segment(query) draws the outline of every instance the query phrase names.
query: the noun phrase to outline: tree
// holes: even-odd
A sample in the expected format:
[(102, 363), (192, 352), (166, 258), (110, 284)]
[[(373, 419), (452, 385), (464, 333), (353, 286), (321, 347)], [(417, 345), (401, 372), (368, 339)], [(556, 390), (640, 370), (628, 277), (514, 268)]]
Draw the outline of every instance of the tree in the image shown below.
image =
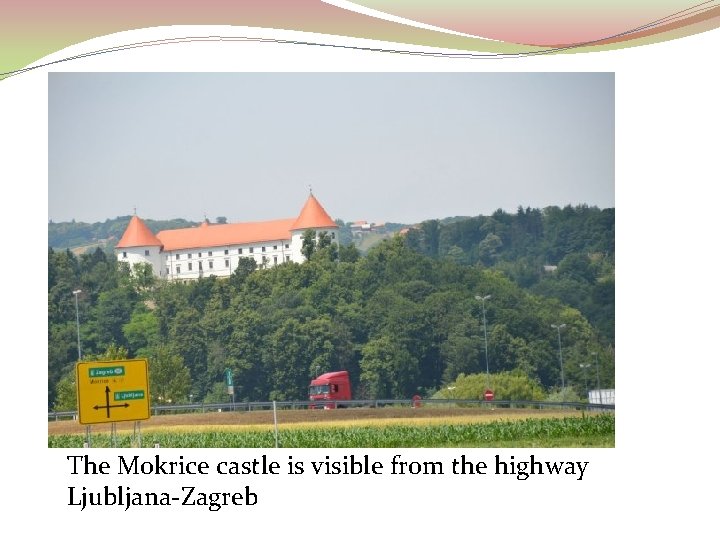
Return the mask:
[(184, 364), (188, 367), (193, 386), (193, 393), (198, 396), (204, 395), (205, 377), (207, 369), (207, 351), (206, 342), (199, 312), (194, 308), (188, 306), (178, 312), (170, 329), (170, 351), (184, 360)]
[(282, 400), (306, 398), (306, 387), (309, 379), (311, 359), (309, 337), (305, 327), (298, 321), (292, 318), (287, 320), (271, 335), (268, 346), (263, 350), (263, 363), (266, 367), (271, 388), (269, 398)]
[(123, 326), (130, 321), (133, 312), (138, 298), (136, 293), (131, 287), (120, 287), (100, 293), (97, 303), (92, 314), (92, 320), (88, 321), (89, 333), (88, 339), (94, 350), (102, 350), (113, 344), (126, 345), (125, 337), (122, 332)]
[(338, 247), (332, 240), (329, 234), (325, 231), (318, 232), (316, 247), (314, 253), (316, 258), (319, 256), (330, 261), (336, 261), (338, 258)]
[(332, 240), (330, 236), (327, 231), (322, 231), (317, 234), (317, 250), (321, 250), (328, 247), (332, 244)]
[(76, 378), (76, 372), (73, 365), (58, 381), (55, 388), (55, 399), (52, 408), (55, 411), (72, 411), (78, 409), (77, 399)]
[(116, 345), (115, 343), (111, 343), (106, 349), (103, 353), (96, 354), (92, 355), (86, 355), (83, 360), (119, 360), (128, 358), (128, 351), (125, 347)]
[(462, 372), (467, 374), (479, 372), (481, 368), (480, 353), (482, 345), (482, 341), (478, 335), (474, 335), (470, 336), (454, 333), (449, 335), (447, 340), (443, 342), (440, 348), (440, 355), (443, 363), (446, 367), (443, 373), (443, 381), (447, 382), (455, 380)]
[(51, 406), (58, 399), (56, 395), (57, 385), (66, 369), (70, 366), (74, 366), (74, 362), (78, 359), (76, 327), (75, 322), (68, 322), (64, 324), (51, 324), (49, 329), (48, 338), (48, 405)]
[(158, 344), (160, 330), (159, 321), (153, 312), (141, 310), (133, 313), (130, 321), (123, 326), (123, 334), (134, 356), (147, 356), (151, 348)]
[(179, 355), (173, 354), (169, 348), (160, 345), (153, 352), (149, 360), (150, 395), (153, 403), (158, 404), (183, 403), (187, 401), (191, 388), (190, 372)]
[(262, 363), (262, 354), (266, 344), (267, 322), (257, 311), (247, 308), (241, 308), (232, 320), (233, 331), (225, 347), (228, 362), (234, 369), (236, 390), (238, 397), (253, 400), (267, 400), (270, 391), (267, 376), (266, 366)]
[(355, 245), (351, 243), (347, 245), (340, 245), (338, 253), (338, 259), (342, 262), (354, 263), (358, 261), (360, 257), (360, 253)]
[(410, 355), (406, 349), (388, 336), (381, 336), (368, 342), (362, 349), (362, 358), (360, 362), (361, 373), (360, 378), (365, 394), (371, 398), (394, 398), (399, 399), (408, 398), (417, 392), (418, 361)]
[(302, 235), (302, 243), (301, 252), (306, 260), (310, 260), (315, 252), (316, 250), (316, 231), (311, 228), (304, 231)]
[(497, 235), (493, 233), (488, 233), (484, 239), (478, 244), (478, 252), (480, 260), (485, 264), (489, 266), (493, 264), (499, 256), (498, 251), (503, 245), (502, 239)]
[(448, 250), (445, 257), (451, 260), (457, 264), (463, 264), (468, 262), (467, 254), (463, 250), (463, 249), (456, 245), (452, 245)]
[(257, 269), (257, 265), (254, 258), (245, 257), (241, 257), (238, 261), (236, 269), (233, 272), (229, 279), (232, 288), (238, 290), (244, 284), (247, 277)]
[(155, 284), (156, 278), (153, 271), (152, 265), (145, 263), (136, 263), (132, 265), (131, 282), (135, 287), (138, 292), (143, 292), (152, 289)]

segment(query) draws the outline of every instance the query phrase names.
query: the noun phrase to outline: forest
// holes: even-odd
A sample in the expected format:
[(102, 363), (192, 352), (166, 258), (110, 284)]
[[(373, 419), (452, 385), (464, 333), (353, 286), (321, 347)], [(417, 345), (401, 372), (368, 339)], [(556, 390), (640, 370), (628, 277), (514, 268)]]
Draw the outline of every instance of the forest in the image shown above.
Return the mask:
[(347, 239), (339, 247), (322, 243), (307, 246), (308, 261), (261, 269), (248, 259), (228, 279), (209, 277), (185, 283), (156, 280), (147, 267), (129, 268), (100, 248), (77, 256), (68, 249), (48, 249), (48, 409), (69, 410), (75, 409), (74, 366), (78, 358), (78, 334), (83, 359), (148, 357), (150, 364), (150, 391), (153, 403), (228, 402), (222, 375), (227, 367), (233, 371), (236, 401), (306, 400), (309, 379), (326, 371), (349, 370), (357, 398), (409, 398), (416, 393), (429, 398), (487, 371), (498, 381), (511, 375), (530, 381), (548, 400), (558, 393), (562, 380), (574, 395), (582, 397), (590, 387), (614, 388), (614, 210), (584, 206), (518, 210), (515, 215), (498, 210), (491, 216), (423, 222), (361, 254)]

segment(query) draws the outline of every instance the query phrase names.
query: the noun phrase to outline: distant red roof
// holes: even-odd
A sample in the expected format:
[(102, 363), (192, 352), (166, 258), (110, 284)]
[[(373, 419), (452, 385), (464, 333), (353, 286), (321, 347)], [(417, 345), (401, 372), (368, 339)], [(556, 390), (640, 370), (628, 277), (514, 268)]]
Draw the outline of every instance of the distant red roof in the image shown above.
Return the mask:
[(306, 229), (311, 228), (337, 228), (337, 224), (330, 217), (315, 197), (311, 194), (308, 198), (296, 221), (292, 225), (290, 230)]
[(141, 219), (134, 215), (131, 219), (122, 237), (115, 247), (119, 248), (123, 248), (147, 246), (162, 246), (162, 242), (158, 239)]

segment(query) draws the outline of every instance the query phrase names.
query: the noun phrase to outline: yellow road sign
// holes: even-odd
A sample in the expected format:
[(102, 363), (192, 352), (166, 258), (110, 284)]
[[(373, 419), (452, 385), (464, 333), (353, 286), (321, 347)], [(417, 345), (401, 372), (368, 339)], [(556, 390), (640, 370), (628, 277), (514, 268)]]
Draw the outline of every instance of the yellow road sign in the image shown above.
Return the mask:
[(120, 360), (79, 362), (76, 365), (76, 379), (79, 419), (80, 424), (89, 424), (149, 419), (150, 415), (149, 389), (147, 359)]

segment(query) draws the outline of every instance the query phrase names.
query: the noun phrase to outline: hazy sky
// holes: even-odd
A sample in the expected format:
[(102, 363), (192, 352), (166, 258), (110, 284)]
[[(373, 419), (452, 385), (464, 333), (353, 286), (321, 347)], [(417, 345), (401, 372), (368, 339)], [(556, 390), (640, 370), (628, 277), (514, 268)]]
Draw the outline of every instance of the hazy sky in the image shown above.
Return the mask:
[(585, 203), (605, 208), (614, 206), (614, 74), (605, 73), (49, 73), (49, 220), (94, 222), (134, 213), (149, 219), (184, 218), (197, 221), (224, 215), (231, 222), (285, 218), (297, 215), (308, 194), (308, 184), (332, 218), (409, 223), (448, 216), (489, 214), (500, 208), (514, 213), (519, 205), (537, 207)]

